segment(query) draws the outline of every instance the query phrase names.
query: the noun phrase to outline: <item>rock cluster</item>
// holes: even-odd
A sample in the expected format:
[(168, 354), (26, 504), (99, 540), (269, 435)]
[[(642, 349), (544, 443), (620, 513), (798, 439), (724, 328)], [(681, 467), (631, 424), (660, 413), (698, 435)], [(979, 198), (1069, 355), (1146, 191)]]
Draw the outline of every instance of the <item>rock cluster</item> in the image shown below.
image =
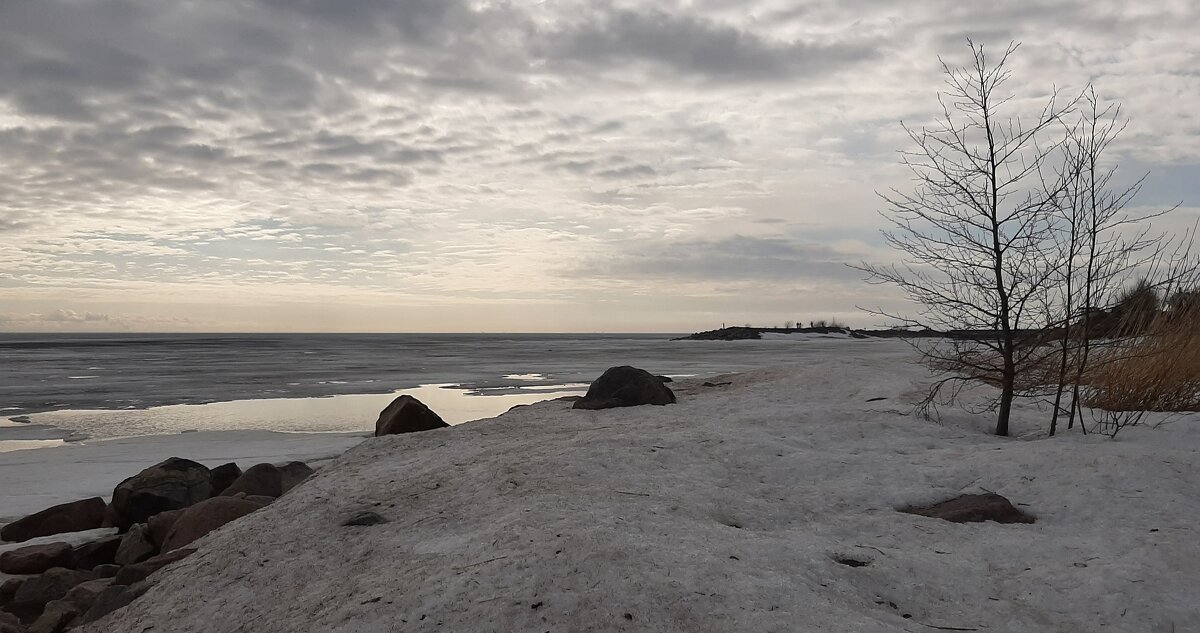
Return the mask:
[(211, 470), (195, 461), (174, 457), (146, 469), (118, 484), (108, 505), (99, 497), (55, 506), (8, 524), (0, 532), (4, 541), (22, 542), (34, 538), (114, 526), (119, 532), (76, 546), (59, 541), (26, 546), (0, 553), (0, 572), (20, 576), (0, 584), (0, 633), (56, 633), (92, 621), (126, 605), (145, 592), (155, 571), (196, 551), (188, 545), (217, 528), (267, 505), (315, 472), (301, 461), (282, 465), (256, 464), (244, 472), (235, 464), (226, 464)]

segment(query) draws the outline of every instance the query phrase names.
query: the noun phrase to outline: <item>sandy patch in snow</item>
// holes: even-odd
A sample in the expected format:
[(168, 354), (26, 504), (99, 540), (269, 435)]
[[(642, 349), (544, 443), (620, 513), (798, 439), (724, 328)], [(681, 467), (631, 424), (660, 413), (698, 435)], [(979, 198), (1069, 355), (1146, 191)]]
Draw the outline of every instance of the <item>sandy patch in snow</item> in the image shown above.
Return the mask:
[[(905, 397), (923, 376), (900, 346), (851, 346), (806, 366), (723, 377), (728, 386), (700, 387), (700, 381), (675, 383), (681, 401), (674, 406), (574, 412), (565, 401), (521, 407), (496, 419), (431, 432), (366, 440), (275, 504), (199, 540), (200, 552), (160, 574), (159, 584), (127, 609), (80, 630), (92, 633), (139, 631), (205, 632), (574, 631), (700, 631), (927, 632), (939, 627), (998, 632), (1199, 631), (1197, 520), (1200, 516), (1200, 425), (1190, 418), (1160, 429), (1127, 429), (1117, 441), (1071, 434), (1044, 441), (993, 439), (959, 423), (939, 425), (903, 414)], [(985, 490), (1001, 493), (1038, 518), (1035, 525), (957, 524), (895, 512), (895, 507)], [(377, 511), (391, 522), (371, 527), (340, 527), (342, 520), (362, 508)], [(837, 558), (867, 563), (852, 568)]]

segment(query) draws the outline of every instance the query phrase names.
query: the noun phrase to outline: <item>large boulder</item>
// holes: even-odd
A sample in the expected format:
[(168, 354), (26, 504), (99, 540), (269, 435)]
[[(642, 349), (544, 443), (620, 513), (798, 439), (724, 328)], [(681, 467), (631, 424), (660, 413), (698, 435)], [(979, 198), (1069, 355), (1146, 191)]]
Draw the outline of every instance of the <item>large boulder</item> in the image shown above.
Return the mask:
[(928, 506), (919, 506), (904, 508), (903, 512), (959, 523), (993, 521), (1000, 523), (1035, 523), (1034, 518), (1013, 506), (1009, 500), (999, 494), (988, 493), (984, 494), (967, 494)]
[(134, 524), (146, 522), (150, 517), (161, 512), (187, 507), (210, 497), (212, 488), (210, 470), (197, 462), (176, 457), (172, 457), (146, 469), (120, 483), (113, 491), (112, 505), (116, 526), (123, 532)]
[(409, 395), (400, 395), (381, 412), (376, 424), (375, 436), (379, 436), (431, 430), (450, 426), (418, 399)]
[(280, 470), (276, 466), (266, 463), (261, 463), (253, 466), (246, 470), (241, 476), (222, 492), (220, 496), (232, 496), (242, 493), (246, 495), (259, 495), (275, 497), (281, 496), (283, 492), (282, 484), (283, 476)]
[(17, 591), (24, 580), (20, 578), (10, 578), (0, 584), (0, 607), (7, 605), (14, 597)]
[(92, 573), (62, 568), (53, 568), (41, 574), (27, 579), (20, 585), (13, 599), (6, 609), (20, 617), (25, 621), (32, 621), (41, 613), (48, 602), (61, 599), (74, 587), (93, 578)]
[(110, 613), (126, 606), (149, 589), (149, 585), (143, 581), (132, 585), (112, 585), (105, 588), (96, 598), (89, 609), (77, 619), (76, 624), (85, 624), (96, 620)]
[(242, 475), (242, 471), (236, 463), (230, 462), (216, 467), (211, 471), (210, 480), (212, 488), (211, 495), (219, 495), (233, 483)]
[(601, 409), (642, 405), (646, 404), (659, 405), (671, 404), (677, 402), (674, 393), (656, 376), (644, 370), (628, 366), (611, 367), (591, 384), (585, 396), (574, 403), (572, 409)]
[(80, 610), (74, 605), (64, 600), (55, 600), (46, 604), (41, 614), (29, 628), (27, 633), (62, 633), (70, 627), (80, 614)]
[(72, 550), (71, 567), (83, 570), (91, 570), (99, 566), (114, 563), (116, 554), (123, 538), (119, 534), (82, 544)]
[(242, 498), (220, 496), (205, 501), (188, 508), (174, 523), (163, 545), (163, 551), (168, 552), (189, 544), (212, 531), (234, 520), (260, 509), (264, 505)]
[(53, 567), (72, 567), (72, 547), (66, 543), (59, 542), (41, 545), (32, 545), (0, 553), (0, 572), (16, 575), (24, 575), (39, 574)]
[(8, 612), (0, 611), (0, 633), (26, 633), (26, 630), (21, 626), (20, 619)]
[(282, 477), (282, 492), (286, 493), (315, 473), (313, 469), (303, 462), (299, 461), (293, 461), (279, 467)]
[(188, 556), (197, 551), (195, 548), (182, 548), (161, 554), (140, 563), (123, 567), (112, 580), (112, 585), (133, 585), (144, 580), (156, 571)]
[(110, 579), (97, 579), (84, 582), (72, 588), (63, 598), (46, 603), (42, 615), (29, 627), (29, 633), (59, 633), (78, 624), (79, 616), (89, 610), (99, 596), (110, 584)]
[(100, 528), (104, 519), (105, 504), (102, 498), (95, 497), (78, 501), (57, 505), (17, 520), (4, 526), (0, 531), (0, 541), (20, 542), (43, 536)]
[(114, 557), (114, 563), (121, 565), (129, 565), (143, 561), (155, 555), (158, 550), (151, 538), (146, 524), (135, 524), (124, 535)]
[(186, 510), (186, 508), (159, 513), (148, 520), (147, 527), (148, 535), (150, 540), (158, 551), (163, 551), (162, 548), (173, 525)]

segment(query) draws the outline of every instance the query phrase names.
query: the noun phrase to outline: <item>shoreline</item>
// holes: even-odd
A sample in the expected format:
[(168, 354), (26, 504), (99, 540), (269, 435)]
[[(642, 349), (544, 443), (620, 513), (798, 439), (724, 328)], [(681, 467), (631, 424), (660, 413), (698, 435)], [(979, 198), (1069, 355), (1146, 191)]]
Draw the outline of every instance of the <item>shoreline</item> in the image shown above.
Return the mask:
[[(375, 394), (345, 394), (299, 398), (258, 398), (210, 402), (202, 404), (179, 404), (133, 409), (94, 409), (49, 411), (0, 419), (0, 442), (60, 440), (67, 443), (221, 430), (259, 430), (295, 433), (316, 432), (366, 432), (372, 430), (377, 415), (390, 401), (403, 394), (414, 395), (442, 413), (449, 424), (493, 417), (515, 406), (558, 397), (583, 394), (587, 384), (523, 385), (482, 389), (450, 384), (433, 384)], [(0, 453), (6, 452), (0, 443)]]

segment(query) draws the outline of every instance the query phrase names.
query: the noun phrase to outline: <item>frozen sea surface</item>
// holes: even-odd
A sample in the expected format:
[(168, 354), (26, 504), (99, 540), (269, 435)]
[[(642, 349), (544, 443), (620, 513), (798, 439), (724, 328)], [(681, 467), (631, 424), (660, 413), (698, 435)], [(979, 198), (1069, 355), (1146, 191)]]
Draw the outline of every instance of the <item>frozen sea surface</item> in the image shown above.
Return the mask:
[(410, 393), (430, 405), (451, 424), (497, 415), (517, 405), (579, 393), (607, 367), (629, 364), (674, 377), (712, 374), (799, 363), (847, 345), (895, 344), (883, 341), (816, 340), (792, 341), (671, 341), (672, 335), (462, 334), (341, 335), (309, 334), (198, 335), (192, 334), (2, 334), (0, 342), (0, 450), (43, 447), (66, 441), (201, 431), (247, 429), (298, 432), (346, 432), (370, 430), (380, 410), (399, 393)]

